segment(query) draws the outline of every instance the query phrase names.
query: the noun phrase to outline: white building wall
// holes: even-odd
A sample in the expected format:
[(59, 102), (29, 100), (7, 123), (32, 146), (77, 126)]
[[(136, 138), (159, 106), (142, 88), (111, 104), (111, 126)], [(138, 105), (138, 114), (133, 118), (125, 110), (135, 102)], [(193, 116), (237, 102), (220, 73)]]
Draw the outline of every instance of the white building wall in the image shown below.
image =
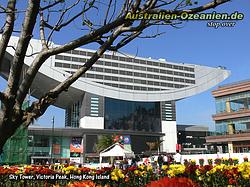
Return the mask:
[(104, 129), (104, 117), (96, 117), (84, 116), (84, 117), (80, 119), (80, 128), (95, 129)]
[(163, 150), (161, 151), (168, 152), (172, 152), (170, 153), (176, 152), (177, 136), (177, 132), (176, 121), (162, 121), (162, 133), (166, 134), (163, 137), (163, 147), (162, 145)]

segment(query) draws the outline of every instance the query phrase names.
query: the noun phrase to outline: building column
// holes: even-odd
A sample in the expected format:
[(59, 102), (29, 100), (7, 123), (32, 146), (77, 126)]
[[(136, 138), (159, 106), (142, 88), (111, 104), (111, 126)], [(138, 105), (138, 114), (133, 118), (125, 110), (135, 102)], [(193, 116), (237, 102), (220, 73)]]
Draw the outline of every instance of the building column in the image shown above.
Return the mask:
[[(229, 123), (228, 126), (228, 134), (231, 135), (235, 133), (235, 125), (233, 123)], [(229, 153), (233, 153), (233, 143), (232, 142), (228, 142), (228, 151)]]
[(228, 151), (229, 153), (233, 153), (233, 143), (232, 142), (228, 142)]
[(235, 124), (231, 123), (228, 123), (227, 128), (228, 126), (228, 134), (230, 134), (230, 135), (235, 133)]
[(82, 145), (83, 149), (82, 158), (82, 162), (85, 163), (86, 161), (86, 134), (83, 134), (82, 139)]
[(226, 112), (229, 112), (227, 113), (231, 112), (230, 101), (226, 101)]

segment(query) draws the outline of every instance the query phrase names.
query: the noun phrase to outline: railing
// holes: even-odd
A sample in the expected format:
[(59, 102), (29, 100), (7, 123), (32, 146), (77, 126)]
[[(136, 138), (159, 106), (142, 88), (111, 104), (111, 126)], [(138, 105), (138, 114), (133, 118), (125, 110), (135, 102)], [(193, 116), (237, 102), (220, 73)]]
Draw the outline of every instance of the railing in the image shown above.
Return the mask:
[[(208, 132), (207, 136), (218, 136), (229, 135), (233, 135), (228, 133), (229, 132)], [(236, 131), (232, 134), (239, 134), (250, 133), (250, 129), (245, 129), (247, 130), (234, 130)]]
[(239, 81), (231, 83), (225, 84), (218, 87), (221, 88), (223, 87), (236, 85), (241, 83), (250, 82), (250, 79), (246, 79), (246, 80)]

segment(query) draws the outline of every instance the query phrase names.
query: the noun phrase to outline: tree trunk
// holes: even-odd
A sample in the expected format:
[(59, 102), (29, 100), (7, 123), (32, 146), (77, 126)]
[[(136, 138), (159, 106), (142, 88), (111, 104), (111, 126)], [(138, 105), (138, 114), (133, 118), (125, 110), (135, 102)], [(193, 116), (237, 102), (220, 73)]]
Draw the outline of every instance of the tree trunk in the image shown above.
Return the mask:
[(20, 125), (21, 123), (20, 121), (22, 120), (15, 119), (14, 121), (9, 119), (13, 119), (11, 117), (7, 118), (9, 117), (0, 118), (0, 154), (4, 153), (3, 152), (3, 148), (6, 142), (15, 132)]

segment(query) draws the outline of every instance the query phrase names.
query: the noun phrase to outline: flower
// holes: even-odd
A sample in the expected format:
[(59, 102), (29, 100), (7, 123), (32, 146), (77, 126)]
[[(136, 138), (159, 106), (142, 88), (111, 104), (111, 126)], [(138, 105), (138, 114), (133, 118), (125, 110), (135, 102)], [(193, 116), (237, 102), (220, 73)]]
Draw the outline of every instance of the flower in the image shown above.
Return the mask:
[(162, 168), (160, 169), (165, 170), (169, 167), (166, 165), (162, 165)]
[(137, 171), (136, 169), (134, 172), (135, 175), (138, 175), (139, 173), (138, 169)]
[(180, 174), (183, 174), (185, 171), (185, 166), (180, 164), (175, 164), (177, 165), (170, 165), (169, 167), (169, 171), (168, 169), (167, 174), (171, 176), (172, 177), (176, 176)]
[(188, 178), (183, 177), (177, 178), (171, 178), (165, 177), (157, 181), (154, 181), (148, 184), (146, 187), (166, 187), (170, 186), (181, 187), (198, 187), (198, 185), (190, 179)]

